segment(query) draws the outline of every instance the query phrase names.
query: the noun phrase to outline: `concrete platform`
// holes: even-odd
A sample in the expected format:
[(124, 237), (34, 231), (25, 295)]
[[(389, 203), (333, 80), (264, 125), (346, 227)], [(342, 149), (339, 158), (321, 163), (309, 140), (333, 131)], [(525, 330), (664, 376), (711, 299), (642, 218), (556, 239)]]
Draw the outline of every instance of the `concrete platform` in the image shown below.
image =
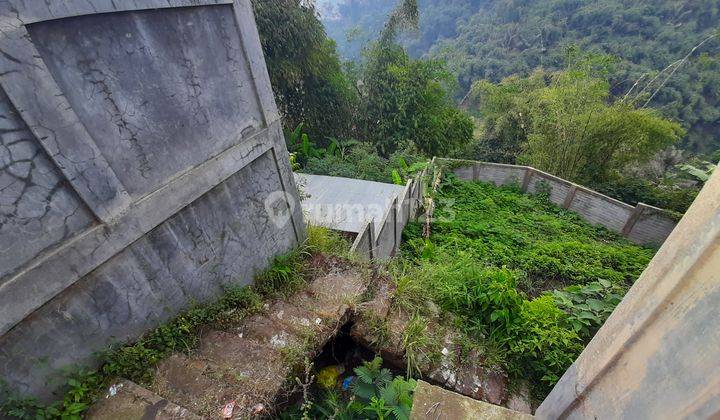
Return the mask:
[(501, 420), (532, 420), (533, 416), (484, 402), (475, 400), (430, 384), (420, 380), (414, 393), (413, 409), (410, 416), (410, 420), (476, 420), (480, 419)]
[(311, 224), (345, 232), (358, 233), (363, 229), (368, 221), (374, 218), (376, 232), (381, 228), (382, 219), (388, 210), (393, 198), (402, 196), (405, 186), (347, 178), (296, 173), (295, 178), (301, 193), (304, 198), (301, 205), (307, 221)]

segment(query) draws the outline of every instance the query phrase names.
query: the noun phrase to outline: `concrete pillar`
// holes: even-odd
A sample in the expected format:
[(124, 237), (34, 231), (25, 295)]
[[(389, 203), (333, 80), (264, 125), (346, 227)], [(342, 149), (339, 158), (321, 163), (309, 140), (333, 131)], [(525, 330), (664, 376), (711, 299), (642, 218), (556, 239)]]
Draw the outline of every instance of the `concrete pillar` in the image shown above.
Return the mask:
[(521, 191), (525, 194), (528, 190), (531, 179), (535, 171), (535, 169), (531, 167), (527, 167), (522, 183), (521, 187)]

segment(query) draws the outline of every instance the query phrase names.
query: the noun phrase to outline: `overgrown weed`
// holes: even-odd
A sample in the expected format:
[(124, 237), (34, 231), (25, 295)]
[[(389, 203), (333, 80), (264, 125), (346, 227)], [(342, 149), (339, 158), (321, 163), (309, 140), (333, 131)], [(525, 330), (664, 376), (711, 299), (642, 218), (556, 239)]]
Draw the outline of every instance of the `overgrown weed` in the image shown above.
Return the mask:
[(549, 190), (538, 196), (522, 195), (518, 186), (498, 187), (490, 184), (463, 182), (447, 175), (436, 194), (436, 199), (454, 203), (451, 210), (438, 206), (429, 239), (424, 237), (421, 223), (409, 224), (404, 232), (403, 261), (396, 262), (393, 272), (397, 287), (394, 305), (412, 314), (427, 314), (427, 300), (435, 302), (443, 312), (453, 314), (455, 322), (462, 334), (461, 347), (462, 352), (476, 351), (482, 354), (488, 367), (500, 366), (511, 375), (511, 379), (524, 378), (530, 379), (534, 396), (542, 399), (576, 358), (653, 256), (654, 250), (632, 244), (620, 236), (601, 227), (592, 226), (573, 213), (559, 208), (548, 200)]

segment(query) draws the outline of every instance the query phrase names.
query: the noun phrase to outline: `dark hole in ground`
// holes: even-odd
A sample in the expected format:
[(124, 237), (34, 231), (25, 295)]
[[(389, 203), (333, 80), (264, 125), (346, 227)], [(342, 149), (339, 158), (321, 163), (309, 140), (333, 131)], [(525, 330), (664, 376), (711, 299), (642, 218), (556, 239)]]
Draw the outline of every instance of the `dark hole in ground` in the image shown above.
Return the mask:
[[(366, 362), (371, 361), (378, 355), (373, 351), (353, 340), (350, 332), (354, 324), (351, 320), (341, 327), (336, 335), (327, 342), (312, 362), (313, 366), (312, 374), (316, 377), (309, 389), (310, 393), (315, 401), (325, 393), (329, 391), (334, 391), (349, 396), (351, 392), (343, 387), (344, 380), (355, 375), (353, 370)], [(279, 412), (283, 413), (279, 418), (293, 418), (295, 413), (299, 413), (303, 400), (302, 391), (298, 389), (296, 393), (289, 398), (287, 402), (278, 404)], [(393, 375), (404, 375), (403, 367), (396, 366), (383, 362), (383, 367), (389, 369)], [(300, 380), (304, 380), (303, 375), (300, 375)], [(295, 376), (292, 383), (296, 385)]]
[(350, 374), (355, 367), (359, 366), (364, 362), (374, 359), (375, 353), (354, 341), (350, 334), (353, 324), (352, 320), (341, 327), (337, 335), (330, 340), (322, 349), (318, 355), (314, 360), (314, 368), (318, 372), (327, 367), (332, 366), (339, 366), (344, 371), (341, 375)]

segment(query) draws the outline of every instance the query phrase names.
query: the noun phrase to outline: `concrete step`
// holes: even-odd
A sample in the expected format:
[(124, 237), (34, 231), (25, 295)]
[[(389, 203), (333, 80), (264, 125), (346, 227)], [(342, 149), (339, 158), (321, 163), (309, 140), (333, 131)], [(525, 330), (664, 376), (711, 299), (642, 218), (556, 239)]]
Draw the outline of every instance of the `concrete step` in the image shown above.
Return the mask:
[(175, 354), (160, 362), (157, 367), (155, 377), (150, 389), (162, 396), (204, 417), (218, 417), (224, 405), (233, 401), (243, 394), (246, 379), (242, 375), (242, 371), (231, 366), (219, 366), (209, 361), (194, 357), (190, 357), (180, 354)]
[(217, 331), (211, 331), (203, 336), (199, 350), (198, 356), (210, 361), (218, 366), (232, 369), (239, 377), (241, 384), (245, 384), (240, 394), (235, 395), (235, 399), (240, 407), (251, 408), (259, 404), (270, 405), (290, 372), (290, 367), (285, 362), (281, 352), (268, 347), (267, 344), (247, 337), (241, 338), (232, 333)]
[[(366, 276), (354, 269), (338, 269), (316, 279), (304, 290), (286, 300), (279, 300), (266, 304), (264, 312), (245, 319), (238, 326), (227, 331), (206, 331), (200, 339), (199, 348), (190, 355), (174, 354), (159, 363), (149, 393), (159, 400), (174, 402), (173, 406), (185, 413), (196, 413), (204, 418), (218, 418), (222, 409), (227, 403), (235, 402), (233, 418), (243, 418), (258, 414), (268, 414), (284, 387), (293, 367), (302, 361), (306, 356), (312, 358), (348, 319), (354, 306), (361, 300), (367, 289)], [(117, 403), (109, 401), (104, 410), (113, 410), (112, 406), (122, 407), (128, 403), (117, 399)], [(134, 416), (137, 411), (128, 411), (131, 415), (123, 418), (143, 418)]]
[(295, 295), (288, 302), (293, 305), (315, 314), (322, 319), (333, 320), (346, 320), (349, 315), (349, 310), (354, 308), (361, 300), (368, 287), (362, 272), (353, 271), (353, 272), (332, 273), (317, 279), (306, 290)]
[(481, 401), (475, 400), (457, 393), (435, 386), (423, 381), (419, 381), (414, 393), (413, 408), (410, 416), (410, 420), (475, 420), (479, 419), (496, 420), (531, 420), (533, 416)]
[(106, 397), (97, 402), (85, 415), (86, 419), (101, 420), (117, 420), (138, 419), (149, 420), (153, 419), (162, 420), (174, 420), (179, 419), (200, 420), (200, 417), (181, 407), (128, 380), (121, 380), (114, 384)]

